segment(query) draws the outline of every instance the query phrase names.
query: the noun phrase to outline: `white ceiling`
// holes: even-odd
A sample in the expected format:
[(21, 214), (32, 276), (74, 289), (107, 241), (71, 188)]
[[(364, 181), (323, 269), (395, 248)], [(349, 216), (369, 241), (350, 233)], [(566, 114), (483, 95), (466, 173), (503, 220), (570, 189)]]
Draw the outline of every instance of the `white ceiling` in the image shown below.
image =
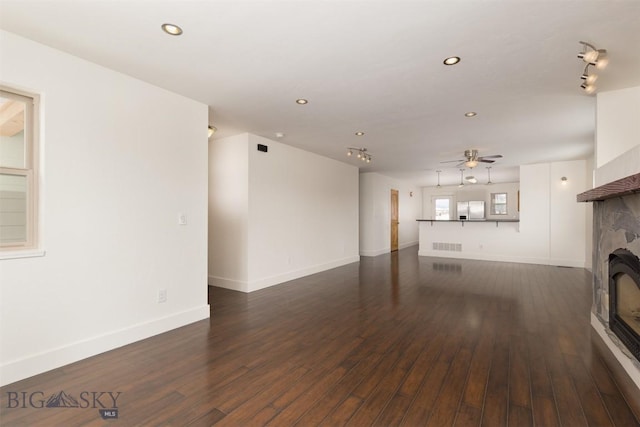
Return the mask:
[[(595, 125), (595, 97), (583, 94), (579, 88), (584, 63), (577, 58), (581, 39), (608, 50), (611, 62), (596, 81), (600, 92), (640, 85), (640, 1), (339, 1), (300, 0), (296, 1), (61, 1), (1, 0), (0, 5), (0, 28), (26, 37), (206, 103), (210, 106), (210, 123), (218, 128), (215, 139), (247, 131), (275, 140), (276, 131), (286, 134), (281, 142), (391, 176), (412, 180), (419, 185), (436, 185), (436, 169), (443, 169), (441, 183), (459, 183), (460, 173), (453, 163), (441, 165), (441, 161), (460, 158), (466, 148), (478, 148), (480, 155), (503, 154), (490, 173), (494, 182), (517, 180), (518, 165), (587, 158), (593, 150)], [(366, 147), (375, 160), (366, 165), (344, 155), (347, 147)], [(159, 28), (166, 21), (182, 26), (184, 33), (180, 38), (166, 35)], [(457, 66), (443, 66), (443, 59), (455, 55), (463, 59)], [(471, 172), (485, 178), (486, 170), (480, 166)], [(297, 97), (310, 100), (305, 106), (295, 104)], [(477, 111), (478, 117), (464, 118), (466, 111)], [(354, 136), (355, 131), (365, 131), (364, 137)]]

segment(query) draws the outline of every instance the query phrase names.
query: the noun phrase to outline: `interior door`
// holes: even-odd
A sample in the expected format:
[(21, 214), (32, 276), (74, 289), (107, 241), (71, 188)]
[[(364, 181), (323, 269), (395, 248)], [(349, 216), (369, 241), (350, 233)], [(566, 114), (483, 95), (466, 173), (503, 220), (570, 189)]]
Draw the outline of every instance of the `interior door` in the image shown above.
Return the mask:
[(391, 189), (391, 222), (390, 226), (391, 232), (391, 251), (398, 251), (398, 231), (399, 217), (398, 213), (399, 209), (398, 204), (398, 190)]

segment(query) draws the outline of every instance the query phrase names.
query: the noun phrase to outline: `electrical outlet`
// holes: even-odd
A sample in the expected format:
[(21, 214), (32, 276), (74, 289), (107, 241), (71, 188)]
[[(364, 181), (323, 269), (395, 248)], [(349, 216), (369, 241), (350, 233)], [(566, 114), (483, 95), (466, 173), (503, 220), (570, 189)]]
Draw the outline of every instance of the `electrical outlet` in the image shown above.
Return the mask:
[(187, 219), (186, 214), (182, 213), (179, 213), (178, 216), (178, 224), (181, 225), (187, 225)]
[(160, 289), (158, 292), (157, 298), (157, 302), (160, 303), (166, 303), (167, 301), (167, 290), (165, 289)]

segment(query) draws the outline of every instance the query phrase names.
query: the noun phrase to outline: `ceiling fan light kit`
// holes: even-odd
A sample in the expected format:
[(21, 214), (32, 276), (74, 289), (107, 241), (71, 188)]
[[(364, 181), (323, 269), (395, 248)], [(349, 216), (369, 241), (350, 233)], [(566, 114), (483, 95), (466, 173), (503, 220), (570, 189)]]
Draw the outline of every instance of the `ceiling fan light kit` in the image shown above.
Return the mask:
[(465, 166), (470, 167), (468, 168), (473, 168), (477, 166), (478, 162), (477, 160), (473, 159), (466, 162), (465, 161)]
[(587, 94), (594, 94), (597, 88), (594, 84), (598, 77), (597, 75), (589, 72), (589, 67), (594, 67), (600, 70), (607, 67), (609, 60), (606, 49), (598, 49), (591, 44), (583, 41), (578, 42), (583, 46), (583, 50), (578, 55), (578, 57), (587, 63), (581, 76), (580, 77), (583, 81), (580, 87)]

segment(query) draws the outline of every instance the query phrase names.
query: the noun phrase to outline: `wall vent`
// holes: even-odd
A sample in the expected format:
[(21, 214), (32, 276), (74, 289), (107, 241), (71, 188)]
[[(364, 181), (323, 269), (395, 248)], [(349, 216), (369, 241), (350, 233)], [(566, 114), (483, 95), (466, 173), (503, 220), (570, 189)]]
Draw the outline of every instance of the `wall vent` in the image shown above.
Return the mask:
[(461, 243), (451, 243), (437, 242), (433, 242), (432, 245), (433, 250), (442, 251), (449, 251), (460, 252), (462, 251), (462, 247)]

